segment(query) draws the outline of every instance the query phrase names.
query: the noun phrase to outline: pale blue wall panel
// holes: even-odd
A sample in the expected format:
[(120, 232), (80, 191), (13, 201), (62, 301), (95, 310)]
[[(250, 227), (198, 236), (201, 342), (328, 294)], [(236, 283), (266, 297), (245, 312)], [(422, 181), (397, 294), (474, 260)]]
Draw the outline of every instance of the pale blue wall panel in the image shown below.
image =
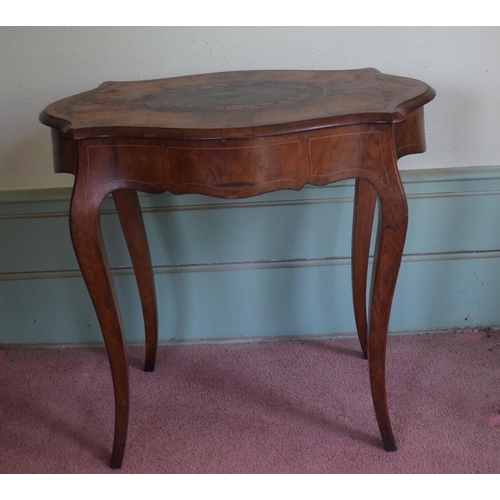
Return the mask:
[(63, 279), (45, 279), (6, 281), (0, 282), (0, 343), (23, 343), (32, 344), (55, 343), (82, 343), (102, 341), (95, 314), (82, 278), (65, 278)]
[[(154, 265), (161, 266), (223, 262), (301, 259), (311, 259), (329, 257), (346, 257), (350, 255), (350, 233), (352, 225), (352, 202), (334, 202), (328, 203), (282, 206), (165, 212), (149, 212), (144, 215)], [(410, 219), (405, 254), (495, 250), (500, 248), (500, 195), (479, 195), (409, 199)], [(11, 273), (78, 269), (71, 244), (67, 217), (39, 217), (0, 220), (2, 239), (0, 245), (0, 273)], [(116, 267), (131, 266), (116, 214), (102, 216), (102, 225), (112, 265)]]
[(68, 217), (42, 217), (38, 216), (33, 218), (7, 219), (0, 219), (0, 273), (14, 273), (61, 270), (73, 269), (77, 268), (77, 262), (73, 250), (69, 234)]
[(439, 197), (409, 199), (409, 226), (407, 238), (405, 245), (405, 253), (429, 253), (477, 251), (500, 249), (500, 195), (478, 192), (465, 195), (450, 196), (448, 192)]
[(470, 254), (465, 258), (449, 258), (424, 260), (413, 262), (407, 260), (402, 266), (393, 304), (393, 313), (389, 327), (393, 331), (402, 331), (464, 328), (478, 325), (493, 326), (500, 326), (500, 253), (494, 253), (495, 257), (485, 258), (475, 258)]
[[(160, 315), (160, 339), (165, 340), (204, 340), (328, 334), (352, 334), (355, 330), (351, 300), (350, 261), (353, 183), (340, 185), (289, 192), (270, 193), (250, 200), (228, 201), (200, 196), (141, 196), (154, 265)], [(481, 325), (500, 325), (500, 260), (500, 168), (418, 172), (409, 173), (404, 185), (409, 195), (410, 223), (390, 327), (392, 331), (406, 332)], [(5, 197), (0, 205), (0, 343), (84, 343), (102, 340), (94, 310), (77, 266), (70, 240), (67, 215), (69, 204), (68, 194), (52, 197), (43, 193)], [(127, 340), (143, 340), (141, 308), (123, 237), (111, 200), (104, 200), (102, 223), (122, 307)]]
[(247, 337), (325, 334), (334, 332), (345, 333), (353, 331), (353, 317), (350, 291), (345, 288), (346, 274), (350, 273), (348, 265), (347, 266), (311, 267), (177, 274), (163, 274), (156, 277), (159, 294), (158, 299), (161, 311), (160, 318), (164, 339), (189, 340), (205, 338), (243, 338)]
[(344, 256), (350, 254), (350, 239), (344, 239), (351, 231), (353, 210), (352, 203), (329, 203), (321, 204), (211, 210), (201, 210), (182, 212), (151, 213), (146, 215), (146, 224), (154, 265), (161, 265), (224, 262), (241, 262), (280, 259), (306, 259), (333, 256)]
[[(338, 335), (352, 334), (355, 330), (350, 287), (350, 266), (345, 263), (341, 265), (207, 272), (163, 273), (156, 275), (160, 325), (160, 339), (177, 341), (333, 334)], [(500, 255), (496, 258), (408, 261), (402, 265), (389, 330), (407, 332), (484, 325), (500, 325), (500, 308), (497, 301), (500, 296)], [(93, 308), (81, 277), (31, 280), (3, 281), (0, 287), (0, 343), (82, 343), (101, 341), (100, 331)], [(133, 276), (115, 276), (124, 321), (126, 338), (132, 341), (143, 341), (143, 329), (140, 304)]]

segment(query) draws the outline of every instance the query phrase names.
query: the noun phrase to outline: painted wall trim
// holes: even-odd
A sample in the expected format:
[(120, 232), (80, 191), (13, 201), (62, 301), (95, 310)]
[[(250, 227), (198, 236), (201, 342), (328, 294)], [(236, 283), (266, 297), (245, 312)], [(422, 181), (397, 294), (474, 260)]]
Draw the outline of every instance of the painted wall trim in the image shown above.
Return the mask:
[[(231, 262), (204, 263), (191, 265), (181, 264), (170, 266), (153, 266), (154, 274), (201, 273), (212, 272), (227, 272), (272, 269), (343, 266), (351, 266), (350, 257), (326, 257), (321, 259), (296, 259), (269, 261)], [(403, 256), (402, 263), (448, 260), (500, 259), (500, 250), (481, 250), (469, 252), (464, 251), (452, 252), (409, 254)], [(81, 278), (82, 274), (79, 269), (70, 269), (68, 270), (27, 272), (23, 273), (0, 273), (0, 281), (36, 280), (41, 279), (66, 279)], [(133, 269), (130, 265), (121, 267), (112, 267), (112, 276), (133, 276)], [(368, 259), (371, 266), (373, 262), (373, 255)]]
[[(500, 175), (500, 166), (494, 165), (492, 166), (482, 166), (460, 167), (417, 169), (400, 170), (400, 173), (403, 183), (428, 183), (457, 181), (478, 180), (498, 179)], [(51, 201), (63, 201), (71, 199), (72, 187), (61, 187), (59, 188), (24, 189), (14, 190), (0, 190), (0, 204), (9, 203), (17, 203)], [(317, 190), (323, 187), (317, 187), (305, 186), (304, 189), (313, 189)], [(345, 181), (344, 185), (352, 185), (354, 181)], [(139, 193), (139, 197), (146, 197), (150, 195), (144, 193)], [(167, 192), (165, 196), (171, 196)]]

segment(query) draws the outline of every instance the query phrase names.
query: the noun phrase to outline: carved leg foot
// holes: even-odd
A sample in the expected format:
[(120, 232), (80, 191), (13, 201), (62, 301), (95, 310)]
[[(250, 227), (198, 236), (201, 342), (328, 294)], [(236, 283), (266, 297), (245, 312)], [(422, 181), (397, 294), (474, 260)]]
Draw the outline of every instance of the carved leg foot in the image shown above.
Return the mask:
[(125, 442), (118, 442), (115, 440), (113, 446), (112, 457), (111, 455), (110, 465), (109, 465), (111, 469), (120, 469), (122, 466), (125, 448)]
[(141, 209), (136, 190), (119, 190), (112, 193), (131, 258), (140, 294), (145, 325), (146, 345), (146, 352), (144, 369), (147, 373), (154, 371), (158, 338), (158, 322), (156, 294), (151, 259)]

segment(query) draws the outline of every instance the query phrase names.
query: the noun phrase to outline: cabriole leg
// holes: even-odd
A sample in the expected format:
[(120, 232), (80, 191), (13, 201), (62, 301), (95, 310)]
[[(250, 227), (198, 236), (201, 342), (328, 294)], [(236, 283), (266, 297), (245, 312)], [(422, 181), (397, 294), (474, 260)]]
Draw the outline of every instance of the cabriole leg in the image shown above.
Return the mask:
[(100, 226), (100, 207), (103, 197), (97, 197), (92, 201), (86, 198), (84, 189), (76, 185), (73, 195), (70, 212), (70, 226), (72, 241), (82, 273), (96, 311), (105, 343), (110, 364), (114, 389), (115, 405), (115, 428), (114, 441), (110, 467), (116, 469), (121, 468), (127, 436), (129, 409), (129, 383), (128, 364), (123, 333), (122, 322)]
[(370, 325), (368, 347), (368, 358), (371, 389), (374, 407), (385, 450), (390, 451), (396, 451), (397, 447), (391, 426), (388, 408), (385, 371), (386, 363), (386, 349), (388, 329), (392, 302), (402, 257), (407, 228), (408, 211), (405, 193), (400, 182), (394, 182), (391, 186), (379, 192), (380, 206), (377, 242), (375, 253), (374, 270), (370, 316)]
[(366, 180), (358, 177), (355, 184), (354, 212), (353, 223), (352, 248), (351, 266), (352, 268), (352, 286), (354, 311), (359, 341), (365, 358), (367, 358), (368, 352), (368, 333), (367, 310), (367, 280), (370, 244), (376, 200), (376, 192), (372, 185)]
[(158, 335), (158, 323), (156, 295), (150, 254), (141, 209), (136, 190), (118, 190), (113, 192), (113, 196), (132, 262), (141, 299), (145, 326), (146, 350), (144, 370), (150, 372), (154, 370), (157, 349)]

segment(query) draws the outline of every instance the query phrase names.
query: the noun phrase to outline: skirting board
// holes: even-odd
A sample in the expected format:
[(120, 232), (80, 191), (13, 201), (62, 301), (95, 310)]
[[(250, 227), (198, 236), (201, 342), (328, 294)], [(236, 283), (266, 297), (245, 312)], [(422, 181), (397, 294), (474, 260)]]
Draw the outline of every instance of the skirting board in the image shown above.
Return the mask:
[[(279, 192), (245, 200), (221, 200), (200, 196), (140, 195), (153, 261), (159, 309), (160, 337), (161, 342), (237, 341), (355, 335), (351, 293), (350, 247), (353, 204), (353, 182), (346, 182), (324, 187), (307, 187), (298, 192)], [(390, 331), (400, 334), (500, 324), (500, 222), (500, 167), (476, 167), (472, 168), (411, 170), (401, 173), (409, 201), (410, 218), (408, 234), (391, 316)], [(57, 344), (72, 345), (102, 342), (99, 326), (72, 249), (68, 227), (69, 189), (0, 192), (0, 344), (47, 345)], [(142, 342), (144, 331), (140, 304), (131, 265), (111, 198), (103, 204), (103, 230), (123, 315), (127, 341)]]

